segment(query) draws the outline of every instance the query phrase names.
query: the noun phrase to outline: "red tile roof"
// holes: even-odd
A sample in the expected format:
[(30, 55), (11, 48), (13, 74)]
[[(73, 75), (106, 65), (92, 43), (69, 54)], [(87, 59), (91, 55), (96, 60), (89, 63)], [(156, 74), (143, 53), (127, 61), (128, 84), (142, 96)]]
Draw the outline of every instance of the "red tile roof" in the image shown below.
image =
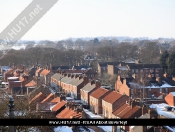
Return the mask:
[(97, 99), (98, 99), (102, 96), (110, 90), (108, 90), (103, 88), (99, 88), (97, 89), (89, 95), (93, 97)]
[(29, 104), (30, 104), (37, 99), (42, 96), (42, 92), (40, 92), (40, 93), (36, 95), (33, 99), (30, 100)]
[(74, 118), (78, 119), (82, 117), (82, 112), (78, 113), (77, 115), (77, 113), (74, 115), (69, 118)]
[(123, 95), (116, 92), (117, 91), (113, 91), (111, 92), (104, 97), (103, 100), (107, 102), (112, 104), (113, 103), (121, 97), (123, 96)]
[(61, 101), (61, 102), (56, 104), (52, 109), (52, 111), (57, 111), (61, 108), (66, 105), (66, 102), (65, 101)]
[[(134, 106), (131, 110), (126, 113), (122, 118), (126, 118), (124, 119), (130, 118), (137, 112), (141, 109), (139, 106)], [(141, 115), (140, 114), (140, 116), (141, 116)]]
[(71, 116), (76, 115), (76, 112), (72, 110), (69, 110), (69, 114), (68, 112), (64, 117), (64, 118), (69, 119)]
[(50, 101), (53, 102), (60, 102), (60, 97), (57, 97), (52, 100)]
[(48, 101), (48, 100), (54, 96), (54, 94), (50, 93), (45, 99), (40, 102), (43, 103)]
[(36, 71), (36, 73), (39, 73), (42, 69), (43, 68), (38, 68)]
[(50, 73), (50, 70), (45, 69), (39, 74), (45, 76)]
[(29, 82), (24, 86), (28, 87), (32, 87), (36, 86), (36, 82), (34, 82), (33, 80)]
[(126, 109), (128, 106), (129, 108), (129, 105), (125, 103), (126, 104), (124, 104), (120, 107), (116, 109), (116, 110), (112, 112), (114, 116), (115, 115), (116, 116)]
[(67, 119), (74, 118), (81, 118), (82, 116), (82, 112), (77, 113), (77, 112), (71, 109), (67, 108), (66, 108), (58, 114), (57, 115), (56, 117), (60, 119), (61, 118)]
[(65, 109), (60, 112), (60, 113), (55, 116), (58, 118), (64, 118), (65, 115), (70, 112), (70, 109), (69, 108), (65, 108)]

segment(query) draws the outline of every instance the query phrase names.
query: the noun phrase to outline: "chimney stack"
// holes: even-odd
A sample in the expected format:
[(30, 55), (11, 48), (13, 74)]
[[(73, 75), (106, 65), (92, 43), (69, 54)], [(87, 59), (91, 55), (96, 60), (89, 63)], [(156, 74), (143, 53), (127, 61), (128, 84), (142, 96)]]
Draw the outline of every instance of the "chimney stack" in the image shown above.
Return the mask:
[(49, 68), (52, 72), (52, 64), (50, 64)]
[(79, 75), (79, 80), (83, 78), (81, 77), (83, 76)]
[(126, 79), (123, 79), (123, 84), (127, 85), (126, 84)]
[(156, 77), (156, 81), (159, 82), (161, 81), (160, 77)]
[(165, 73), (162, 75), (166, 78), (167, 77), (167, 73)]
[(101, 87), (101, 85), (99, 81), (97, 79), (95, 82), (95, 88), (97, 88)]
[(175, 81), (175, 77), (173, 75), (172, 80)]
[(90, 81), (91, 85), (95, 84), (95, 82), (96, 81), (92, 80)]
[(120, 75), (119, 74), (117, 79), (118, 79), (119, 82), (121, 79)]

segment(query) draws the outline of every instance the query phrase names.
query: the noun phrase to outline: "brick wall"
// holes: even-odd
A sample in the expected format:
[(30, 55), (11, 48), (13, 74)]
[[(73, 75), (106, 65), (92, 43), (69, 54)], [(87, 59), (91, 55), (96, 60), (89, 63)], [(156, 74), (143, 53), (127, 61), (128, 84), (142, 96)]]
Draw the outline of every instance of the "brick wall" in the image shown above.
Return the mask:
[(174, 106), (175, 106), (175, 98), (170, 92), (165, 98), (165, 100), (169, 105)]
[(118, 91), (122, 85), (122, 83), (120, 79), (120, 76), (118, 76), (118, 77), (115, 84), (115, 90)]
[(114, 65), (109, 65), (108, 64), (107, 69), (108, 74), (112, 75), (116, 74), (114, 72)]

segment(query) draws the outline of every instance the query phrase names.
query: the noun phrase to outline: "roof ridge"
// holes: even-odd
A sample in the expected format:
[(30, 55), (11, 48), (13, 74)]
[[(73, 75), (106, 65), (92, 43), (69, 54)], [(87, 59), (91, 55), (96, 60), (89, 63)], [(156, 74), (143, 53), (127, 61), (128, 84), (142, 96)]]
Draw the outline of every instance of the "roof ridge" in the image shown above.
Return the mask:
[(120, 114), (129, 107), (131, 107), (129, 105), (122, 110), (122, 111), (117, 114), (118, 116)]

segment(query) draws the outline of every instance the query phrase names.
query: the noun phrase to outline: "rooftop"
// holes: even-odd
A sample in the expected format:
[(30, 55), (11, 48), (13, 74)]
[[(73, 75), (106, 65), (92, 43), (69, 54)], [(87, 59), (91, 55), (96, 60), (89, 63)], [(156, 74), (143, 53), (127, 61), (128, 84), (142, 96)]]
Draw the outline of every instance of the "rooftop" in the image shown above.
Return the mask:
[[(175, 113), (171, 111), (167, 111), (166, 112), (165, 107), (169, 106), (169, 105), (165, 103), (160, 103), (162, 104), (154, 104), (150, 105), (150, 108), (152, 108), (156, 110), (158, 114), (168, 118), (175, 118)], [(173, 107), (174, 107), (174, 106), (173, 105)]]
[(9, 77), (7, 78), (11, 80), (12, 78), (12, 80), (15, 79), (19, 79), (19, 77)]
[(89, 92), (95, 88), (95, 84), (90, 85), (92, 84), (90, 83), (86, 84), (81, 90), (86, 91), (84, 92)]
[(60, 109), (61, 108), (66, 105), (66, 102), (65, 101), (61, 101), (61, 102), (56, 104), (52, 109), (52, 111), (56, 111)]
[(115, 91), (113, 91), (111, 92), (103, 98), (103, 100), (109, 103), (113, 103), (121, 97), (124, 96), (120, 94)]
[(54, 96), (51, 92), (45, 99), (40, 102), (43, 103), (48, 101), (48, 100)]
[(53, 102), (60, 102), (60, 97), (57, 97), (52, 100), (50, 101)]
[(93, 97), (97, 99), (98, 99), (103, 96), (103, 95), (109, 91), (109, 90), (103, 88), (99, 88), (97, 89), (89, 95)]
[(90, 111), (86, 109), (83, 109), (83, 111), (90, 117), (88, 118), (95, 119), (103, 119), (100, 115), (96, 115), (94, 114)]

